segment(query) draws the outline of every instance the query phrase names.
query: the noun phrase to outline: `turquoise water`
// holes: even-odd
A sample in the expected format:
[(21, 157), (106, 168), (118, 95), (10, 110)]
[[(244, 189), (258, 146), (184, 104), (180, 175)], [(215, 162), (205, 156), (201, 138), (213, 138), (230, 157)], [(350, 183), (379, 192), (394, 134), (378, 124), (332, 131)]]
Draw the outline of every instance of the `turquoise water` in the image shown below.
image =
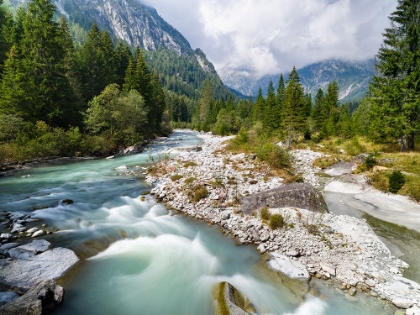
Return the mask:
[[(0, 210), (26, 212), (47, 222), (49, 226), (57, 227), (59, 231), (47, 237), (57, 246), (67, 246), (74, 249), (83, 259), (63, 281), (66, 289), (65, 301), (55, 314), (141, 314), (206, 315), (214, 314), (213, 286), (222, 281), (228, 281), (250, 298), (259, 314), (375, 314), (391, 314), (372, 299), (362, 299), (357, 303), (347, 301), (332, 289), (322, 288), (323, 299), (308, 296), (304, 301), (296, 297), (275, 277), (265, 272), (260, 263), (260, 256), (253, 246), (236, 246), (232, 239), (223, 235), (217, 228), (179, 215), (173, 215), (150, 197), (142, 201), (141, 192), (151, 188), (142, 179), (142, 168), (163, 156), (163, 151), (175, 146), (195, 145), (200, 142), (193, 132), (179, 131), (158, 145), (153, 145), (150, 150), (140, 154), (108, 160), (95, 160), (28, 170), (10, 177), (0, 179)], [(123, 165), (136, 174), (126, 174), (115, 169)], [(75, 202), (70, 205), (62, 205), (62, 199), (71, 199)]]

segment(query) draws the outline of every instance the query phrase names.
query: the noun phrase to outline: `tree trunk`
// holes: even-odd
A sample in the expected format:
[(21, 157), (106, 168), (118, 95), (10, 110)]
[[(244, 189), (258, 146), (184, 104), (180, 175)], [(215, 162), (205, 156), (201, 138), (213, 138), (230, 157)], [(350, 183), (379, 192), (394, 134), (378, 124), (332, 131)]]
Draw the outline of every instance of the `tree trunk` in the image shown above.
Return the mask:
[(415, 147), (415, 139), (414, 132), (413, 132), (408, 135), (407, 144), (408, 150), (410, 150), (414, 151)]
[(405, 152), (407, 147), (406, 144), (407, 138), (405, 134), (401, 137), (400, 142), (401, 145), (400, 152)]

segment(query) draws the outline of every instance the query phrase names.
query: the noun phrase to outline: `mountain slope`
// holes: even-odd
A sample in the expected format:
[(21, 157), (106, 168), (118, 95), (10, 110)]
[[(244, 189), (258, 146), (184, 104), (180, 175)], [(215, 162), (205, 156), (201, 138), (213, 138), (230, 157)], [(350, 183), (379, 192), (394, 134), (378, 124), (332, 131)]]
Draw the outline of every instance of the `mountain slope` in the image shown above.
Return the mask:
[[(374, 63), (372, 59), (362, 62), (351, 62), (332, 59), (310, 65), (298, 70), (299, 75), (306, 92), (315, 95), (318, 88), (325, 89), (328, 84), (334, 80), (337, 80), (340, 90), (339, 95), (341, 103), (360, 99), (366, 92), (368, 88), (368, 84), (374, 73)], [(220, 71), (220, 76), (226, 85), (235, 89), (246, 95), (257, 95), (260, 86), (265, 94), (271, 78), (276, 86), (277, 85), (280, 74), (271, 76), (267, 75), (257, 79), (251, 70), (243, 69), (239, 69), (225, 68)], [(283, 74), (286, 81), (287, 79), (287, 74)]]
[[(89, 30), (95, 21), (101, 30), (108, 30), (112, 37), (125, 41), (133, 48), (139, 46), (147, 51), (147, 62), (150, 68), (165, 78), (164, 85), (167, 89), (186, 96), (192, 99), (199, 99), (205, 80), (210, 80), (215, 91), (215, 97), (226, 97), (232, 93), (223, 83), (219, 77), (212, 63), (207, 59), (205, 54), (199, 49), (193, 50), (183, 35), (165, 21), (154, 8), (144, 5), (135, 0), (53, 0), (59, 14), (64, 15), (69, 21), (73, 29)], [(5, 0), (11, 5), (15, 7), (26, 4), (30, 0)]]

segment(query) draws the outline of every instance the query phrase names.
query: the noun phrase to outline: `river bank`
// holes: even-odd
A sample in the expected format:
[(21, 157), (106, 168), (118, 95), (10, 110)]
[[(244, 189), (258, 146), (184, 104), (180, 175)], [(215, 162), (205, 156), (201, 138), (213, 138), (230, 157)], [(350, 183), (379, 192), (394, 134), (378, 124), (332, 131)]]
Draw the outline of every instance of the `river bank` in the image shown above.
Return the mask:
[[(175, 159), (168, 159), (160, 163), (151, 170), (147, 176), (147, 181), (154, 184), (152, 193), (169, 207), (182, 212), (191, 217), (197, 218), (217, 225), (237, 239), (238, 243), (251, 243), (257, 246), (260, 253), (268, 253), (271, 261), (276, 263), (278, 270), (284, 272), (285, 262), (303, 272), (298, 272), (298, 278), (306, 279), (305, 271), (313, 277), (325, 279), (333, 278), (349, 300), (354, 298), (356, 290), (392, 302), (396, 307), (407, 309), (407, 314), (417, 314), (420, 298), (420, 285), (402, 276), (404, 269), (409, 266), (399, 259), (395, 258), (387, 247), (375, 234), (365, 221), (345, 215), (336, 215), (332, 213), (318, 213), (297, 207), (271, 208), (270, 213), (282, 213), (285, 220), (285, 227), (272, 231), (256, 214), (244, 215), (241, 211), (240, 199), (245, 196), (275, 188), (282, 185), (282, 179), (275, 176), (268, 167), (256, 162), (252, 156), (222, 152), (223, 142), (229, 139), (207, 135), (201, 135), (203, 142), (201, 150), (181, 151)], [(197, 197), (195, 202), (190, 201), (196, 187), (206, 188), (204, 198)], [(316, 231), (307, 228), (316, 225)]]

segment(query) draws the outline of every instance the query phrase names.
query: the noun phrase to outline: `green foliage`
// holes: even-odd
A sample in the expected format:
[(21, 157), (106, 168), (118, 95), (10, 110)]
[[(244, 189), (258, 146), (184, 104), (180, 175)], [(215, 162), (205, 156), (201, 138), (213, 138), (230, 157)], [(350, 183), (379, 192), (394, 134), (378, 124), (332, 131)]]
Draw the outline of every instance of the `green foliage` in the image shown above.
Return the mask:
[(401, 171), (393, 171), (389, 176), (389, 191), (392, 193), (396, 193), (404, 186), (405, 182), (405, 178)]
[(197, 202), (204, 198), (206, 198), (208, 194), (208, 192), (207, 188), (203, 185), (198, 185), (194, 187), (193, 187), (191, 192), (190, 195), (190, 200), (194, 202)]
[(179, 174), (177, 174), (172, 176), (171, 177), (172, 182), (173, 181), (177, 181), (182, 178), (183, 178), (183, 175)]
[(396, 11), (389, 17), (392, 23), (390, 28), (385, 29), (384, 42), (378, 53), (376, 66), (379, 74), (372, 79), (370, 86), (370, 104), (371, 135), (375, 140), (383, 142), (399, 138), (402, 152), (407, 149), (414, 150), (415, 137), (420, 131), (420, 89), (419, 81), (420, 69), (420, 38), (419, 17), (420, 3), (416, 0), (399, 0)]
[(290, 163), (290, 157), (288, 153), (278, 145), (270, 143), (264, 143), (257, 149), (256, 154), (259, 159), (266, 162), (272, 166), (278, 169), (282, 169), (289, 168), (291, 164)]
[(345, 148), (346, 153), (350, 155), (355, 156), (360, 154), (366, 151), (366, 149), (359, 141), (357, 137), (354, 137), (350, 142), (346, 143)]
[(193, 161), (189, 161), (189, 162), (184, 163), (184, 167), (186, 168), (190, 167), (194, 167), (198, 165)]
[(303, 86), (300, 82), (299, 75), (294, 67), (292, 71), (289, 75), (289, 80), (285, 92), (285, 99), (284, 104), (282, 110), (282, 128), (284, 131), (286, 139), (290, 143), (298, 139), (300, 134), (303, 134), (306, 128), (307, 113), (305, 109), (305, 103)]
[(270, 213), (268, 207), (263, 207), (260, 211), (260, 215), (261, 219), (265, 220), (269, 220), (270, 218)]
[(127, 93), (121, 93), (117, 84), (111, 84), (105, 88), (100, 95), (96, 96), (89, 104), (86, 114), (85, 125), (92, 135), (107, 134), (112, 138), (116, 139), (117, 143), (124, 145), (132, 144), (142, 140), (143, 129), (145, 125), (147, 112), (144, 106), (144, 101), (141, 95), (137, 91), (132, 90)]
[(284, 219), (282, 215), (280, 214), (274, 214), (270, 216), (269, 221), (269, 225), (272, 230), (277, 229), (283, 227), (284, 223)]
[(374, 154), (368, 154), (368, 155), (365, 160), (364, 163), (365, 166), (367, 170), (369, 170), (373, 168), (377, 163), (377, 161)]

